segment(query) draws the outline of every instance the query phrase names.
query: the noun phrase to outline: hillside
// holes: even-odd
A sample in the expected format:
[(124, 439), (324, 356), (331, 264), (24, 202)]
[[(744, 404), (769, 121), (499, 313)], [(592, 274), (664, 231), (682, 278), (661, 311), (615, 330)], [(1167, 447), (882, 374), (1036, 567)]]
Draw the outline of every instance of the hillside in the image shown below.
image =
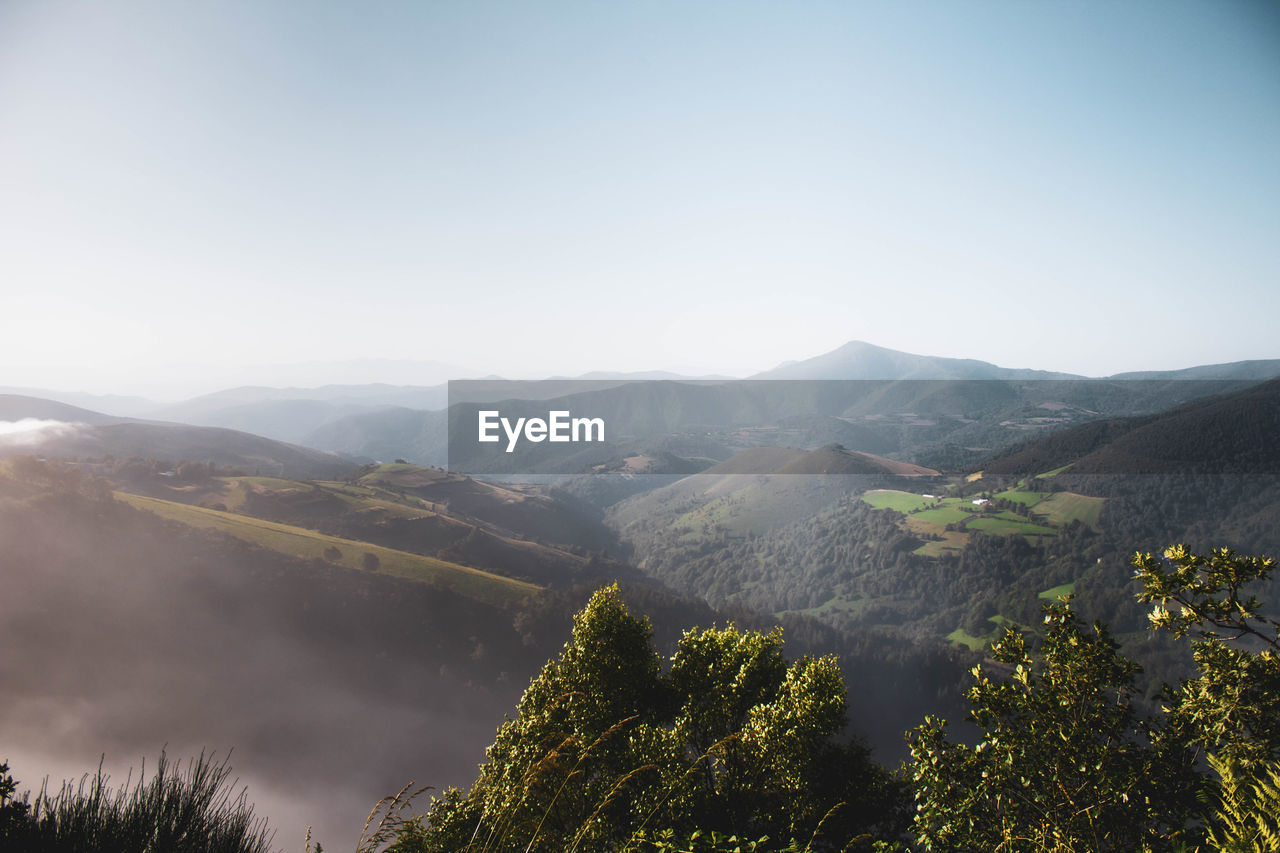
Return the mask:
[(1179, 473), (1280, 474), (1280, 450), (1274, 438), (1280, 434), (1280, 380), (1272, 380), (1230, 393), (1197, 400), (1157, 415), (1107, 420), (1074, 428), (1033, 442), (983, 463), (982, 468), (988, 474), (1023, 475), (1071, 465), (1071, 474), (1122, 475)]
[(48, 399), (14, 394), (0, 394), (0, 420), (13, 422), (29, 418), (43, 420), (53, 420), (71, 424), (101, 425), (125, 422), (127, 419), (108, 415), (69, 404)]
[[(344, 480), (302, 481), (256, 476), (213, 476), (209, 472), (184, 466), (177, 477), (139, 462), (86, 467), (132, 494), (263, 522), (279, 523), (334, 537), (383, 547), (545, 585), (561, 587), (634, 576), (635, 572), (582, 543), (612, 544), (612, 536), (570, 504), (540, 494), (478, 484), (442, 472), (397, 465), (367, 468)], [(341, 550), (347, 565), (359, 568), (359, 554), (346, 545), (329, 542)], [(536, 527), (540, 534), (538, 542), (506, 527), (502, 523)], [(550, 538), (559, 529), (562, 539)]]
[[(966, 476), (925, 471), (893, 481), (886, 465), (879, 480), (851, 467), (846, 477), (819, 477), (825, 465), (805, 466), (803, 451), (756, 447), (693, 476), (617, 503), (605, 515), (637, 564), (675, 589), (704, 596), (713, 604), (809, 615), (845, 630), (886, 632), (902, 638), (936, 637), (980, 649), (1007, 622), (1033, 622), (1044, 599), (1074, 591), (1085, 614), (1111, 622), (1124, 640), (1143, 645), (1141, 613), (1117, 605), (1131, 596), (1126, 558), (1134, 549), (1157, 550), (1169, 542), (1187, 541), (1198, 549), (1227, 544), (1249, 554), (1280, 549), (1280, 491), (1274, 437), (1280, 434), (1280, 381), (1275, 380), (1182, 404), (1160, 414), (1096, 420), (1036, 439)], [(1144, 645), (1137, 653), (1153, 678), (1173, 679), (1181, 665), (1160, 648)], [(1150, 394), (1185, 392), (1198, 382), (1151, 383)], [(1080, 393), (1111, 395), (1120, 382), (1081, 387)], [(788, 468), (814, 476), (780, 476)]]
[(651, 559), (655, 550), (718, 547), (728, 541), (755, 537), (815, 515), (855, 493), (880, 486), (897, 485), (911, 479), (931, 480), (938, 472), (917, 466), (911, 466), (833, 445), (810, 451), (771, 447), (750, 448), (713, 467), (611, 506), (606, 515), (609, 523), (633, 550), (640, 567), (665, 580), (662, 571), (656, 571)]
[[(399, 458), (419, 464), (444, 465), (466, 473), (504, 475), (521, 473), (577, 475), (620, 458), (666, 452), (689, 459), (725, 460), (742, 449), (764, 445), (811, 449), (832, 443), (929, 467), (961, 468), (1002, 448), (1024, 442), (1029, 435), (1048, 433), (1104, 418), (1156, 412), (1196, 398), (1246, 387), (1252, 380), (1173, 380), (1127, 381), (1064, 379), (873, 379), (843, 380), (640, 381), (593, 388), (590, 383), (549, 383), (582, 390), (547, 399), (543, 383), (497, 383), (520, 398), (483, 402), (456, 402), (447, 413), (399, 409), (353, 415), (320, 427), (305, 439), (313, 446), (386, 461)], [(545, 418), (552, 409), (600, 419), (609, 426), (603, 443), (520, 443), (509, 453), (503, 444), (475, 442), (478, 411), (497, 407), (505, 418)], [(481, 383), (458, 383), (461, 397), (486, 396)]]
[(174, 464), (180, 461), (205, 463), (246, 472), (307, 479), (337, 477), (353, 469), (354, 463), (333, 453), (290, 444), (235, 430), (118, 418), (47, 400), (9, 395), (0, 397), (0, 420), (17, 421), (28, 418), (61, 422), (58, 428), (43, 431), (37, 440), (0, 443), (0, 452), (37, 452), (44, 456), (66, 458), (138, 457), (165, 460)]
[[(172, 752), (237, 747), (236, 769), (261, 806), (279, 819), (301, 814), (330, 845), (350, 841), (370, 803), (428, 765), (440, 785), (469, 780), (476, 758), (537, 668), (558, 651), (591, 587), (542, 591), (459, 566), (234, 513), (109, 491), (83, 467), (22, 458), (0, 465), (0, 536), (8, 544), (3, 561), (6, 595), (0, 597), (0, 646), (40, 652), (0, 658), (0, 718), (8, 735), (32, 753), (82, 762), (86, 750), (112, 759), (155, 753), (160, 738)], [(855, 700), (850, 710), (857, 727), (891, 755), (901, 749), (901, 727), (925, 712), (954, 713), (962, 662), (938, 646), (893, 643), (871, 636), (851, 638), (804, 618), (787, 617), (789, 655), (838, 653), (849, 679), (873, 679), (883, 686), (875, 704)], [(625, 593), (632, 606), (651, 617), (659, 649), (670, 650), (685, 628), (729, 620), (700, 601), (634, 584)], [(217, 478), (224, 497), (285, 496), (300, 484), (266, 478)], [(369, 481), (396, 482), (408, 489), (428, 489), (458, 480), (433, 472), (396, 467), (368, 473)], [(768, 630), (774, 619), (737, 610), (737, 624)], [(379, 555), (377, 570), (364, 568), (363, 553)], [(316, 816), (313, 803), (327, 797), (333, 804)]]
[(193, 528), (215, 530), (286, 556), (323, 561), (355, 570), (377, 572), (448, 589), (460, 595), (497, 606), (506, 606), (539, 591), (540, 587), (459, 564), (359, 541), (326, 535), (304, 528), (259, 519), (251, 516), (117, 492), (117, 497), (132, 506)]

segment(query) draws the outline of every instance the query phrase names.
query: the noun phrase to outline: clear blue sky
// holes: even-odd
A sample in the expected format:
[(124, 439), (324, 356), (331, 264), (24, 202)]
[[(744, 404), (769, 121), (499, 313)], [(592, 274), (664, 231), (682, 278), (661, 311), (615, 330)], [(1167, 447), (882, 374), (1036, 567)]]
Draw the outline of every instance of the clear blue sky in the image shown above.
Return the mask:
[(145, 391), (148, 380), (252, 365), (368, 358), (435, 360), (513, 376), (675, 368), (742, 375), (859, 339), (901, 350), (1092, 374), (1280, 356), (1280, 4), (1270, 2), (628, 3), (14, 2), (0, 3), (0, 273), (4, 302), (0, 384)]

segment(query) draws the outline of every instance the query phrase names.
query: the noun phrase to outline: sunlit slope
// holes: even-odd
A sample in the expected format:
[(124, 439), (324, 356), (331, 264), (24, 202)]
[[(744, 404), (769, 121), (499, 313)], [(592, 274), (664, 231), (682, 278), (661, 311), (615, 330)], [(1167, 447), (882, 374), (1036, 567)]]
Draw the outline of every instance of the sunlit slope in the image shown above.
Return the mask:
[(417, 581), (438, 584), (460, 594), (491, 604), (504, 605), (539, 591), (541, 587), (458, 564), (349, 539), (331, 536), (303, 528), (217, 510), (116, 491), (116, 497), (136, 507), (197, 528), (216, 530), (284, 554), (328, 561), (348, 568), (363, 569), (367, 553), (378, 559), (377, 571)]
[(580, 506), (545, 495), (534, 488), (504, 488), (441, 471), (404, 465), (367, 466), (351, 479), (304, 481), (262, 476), (176, 477), (144, 470), (117, 478), (117, 487), (130, 493), (252, 517), (467, 566), (540, 585), (563, 587), (585, 582), (587, 575), (618, 577), (621, 569), (603, 553), (613, 546), (607, 530), (584, 515)]
[(359, 485), (411, 496), (445, 508), (453, 515), (481, 521), (495, 530), (542, 541), (577, 544), (590, 548), (608, 547), (613, 543), (608, 533), (589, 513), (551, 497), (536, 489), (488, 482), (439, 469), (402, 464), (382, 464), (371, 469), (355, 482)]

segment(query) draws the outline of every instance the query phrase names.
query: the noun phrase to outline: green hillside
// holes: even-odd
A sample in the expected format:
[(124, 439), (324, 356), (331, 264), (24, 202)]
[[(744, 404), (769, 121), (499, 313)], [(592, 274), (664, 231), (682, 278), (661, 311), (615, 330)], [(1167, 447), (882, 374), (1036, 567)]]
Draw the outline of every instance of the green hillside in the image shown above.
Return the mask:
[(313, 559), (323, 559), (353, 569), (364, 569), (365, 554), (373, 554), (378, 560), (377, 571), (413, 580), (441, 585), (458, 593), (483, 602), (502, 606), (540, 591), (541, 587), (454, 563), (357, 541), (327, 535), (298, 527), (222, 511), (120, 492), (114, 496), (134, 506), (193, 527), (217, 530), (284, 554)]

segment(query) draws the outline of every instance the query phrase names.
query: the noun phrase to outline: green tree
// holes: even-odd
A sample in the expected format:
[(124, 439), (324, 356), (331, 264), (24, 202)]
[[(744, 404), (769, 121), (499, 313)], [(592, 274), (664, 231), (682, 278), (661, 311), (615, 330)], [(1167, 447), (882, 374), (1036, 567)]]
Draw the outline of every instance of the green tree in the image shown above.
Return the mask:
[(1143, 587), (1138, 601), (1153, 604), (1150, 620), (1154, 627), (1168, 630), (1176, 637), (1190, 636), (1199, 675), (1182, 683), (1173, 695), (1170, 714), (1192, 740), (1223, 759), (1247, 766), (1280, 759), (1280, 622), (1261, 615), (1262, 603), (1247, 590), (1270, 577), (1276, 562), (1268, 557), (1241, 556), (1229, 549), (1214, 549), (1207, 555), (1194, 554), (1183, 544), (1167, 548), (1162, 555), (1135, 554), (1131, 562)]
[(1135, 713), (1131, 693), (1137, 666), (1117, 653), (1117, 647), (1100, 624), (1086, 629), (1065, 601), (1044, 606), (1043, 645), (1037, 657), (1031, 656), (1026, 635), (1011, 627), (993, 647), (990, 655), (1009, 670), (1008, 677), (993, 678), (974, 667), (975, 684), (970, 688), (971, 718), (981, 729), (980, 741), (973, 747), (946, 740), (946, 722), (931, 717), (912, 735), (909, 768), (917, 789), (913, 831), (919, 843), (932, 850), (1043, 851), (1128, 851), (1166, 848), (1182, 837), (1200, 784), (1184, 745)]
[(1280, 622), (1262, 615), (1262, 604), (1250, 591), (1269, 579), (1276, 565), (1271, 558), (1240, 555), (1230, 549), (1214, 549), (1207, 555), (1194, 554), (1184, 545), (1174, 545), (1160, 555), (1136, 553), (1131, 561), (1143, 586), (1139, 601), (1153, 604), (1150, 619), (1154, 627), (1168, 630), (1176, 637), (1190, 636), (1198, 674), (1180, 684), (1169, 698), (1168, 712), (1171, 723), (1189, 743), (1209, 753), (1208, 759), (1217, 776), (1217, 811), (1208, 817), (1210, 839), (1219, 850), (1280, 850), (1280, 825), (1276, 818), (1280, 797)]
[(691, 839), (696, 831), (755, 839), (803, 837), (817, 850), (828, 844), (843, 847), (857, 832), (893, 815), (898, 790), (860, 747), (838, 745), (832, 739), (844, 723), (845, 687), (832, 658), (784, 661), (781, 633), (760, 634), (730, 627), (687, 631), (667, 668), (653, 646), (648, 621), (629, 614), (616, 585), (599, 591), (574, 619), (572, 635), (559, 658), (548, 662), (523, 695), (517, 716), (502, 725), (471, 791), (449, 790), (436, 800), (424, 818), (405, 825), (394, 849), (403, 851), (655, 849), (654, 837)]

